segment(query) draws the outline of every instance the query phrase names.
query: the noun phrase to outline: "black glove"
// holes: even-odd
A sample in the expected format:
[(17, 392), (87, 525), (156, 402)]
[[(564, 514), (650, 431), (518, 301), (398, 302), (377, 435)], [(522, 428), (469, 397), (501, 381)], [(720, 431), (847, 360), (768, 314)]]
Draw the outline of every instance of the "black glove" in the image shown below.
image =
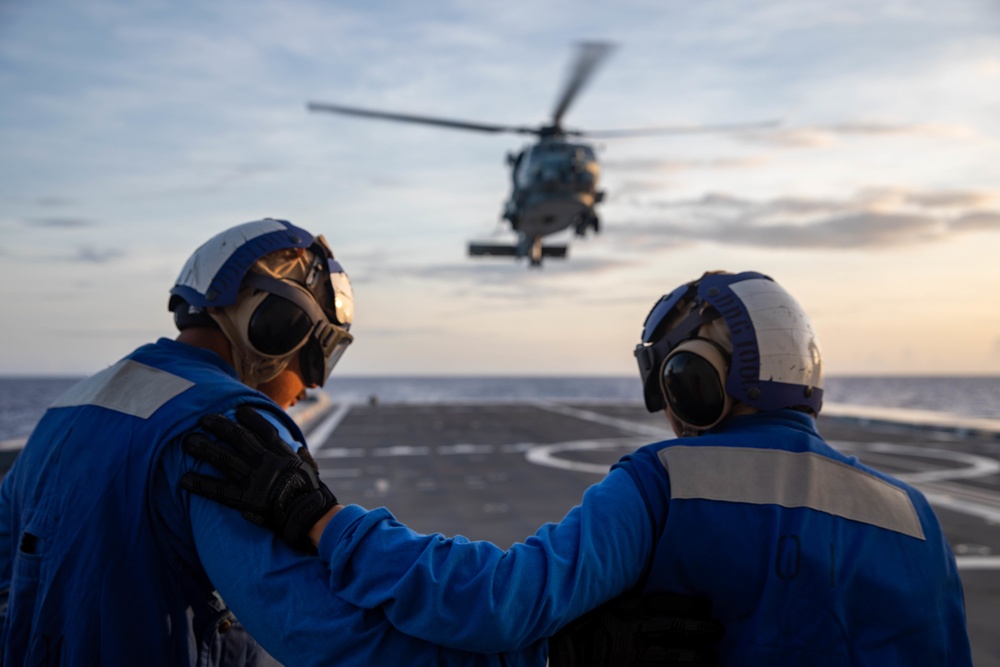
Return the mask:
[(724, 634), (724, 627), (710, 616), (710, 600), (669, 594), (654, 594), (641, 597), (629, 594), (612, 600), (568, 624), (549, 640), (549, 667), (586, 667), (655, 665), (659, 666), (682, 665), (689, 667), (709, 667), (716, 664), (713, 646)]
[(181, 478), (181, 488), (241, 511), (246, 519), (271, 529), (293, 547), (310, 552), (315, 551), (307, 535), (313, 526), (338, 500), (319, 478), (317, 466), (305, 446), (294, 452), (268, 421), (249, 406), (241, 406), (236, 411), (238, 424), (220, 415), (205, 415), (199, 422), (201, 427), (229, 445), (228, 447), (198, 432), (188, 435), (183, 442), (184, 451), (194, 457), (208, 462), (221, 472), (225, 479), (189, 472)]

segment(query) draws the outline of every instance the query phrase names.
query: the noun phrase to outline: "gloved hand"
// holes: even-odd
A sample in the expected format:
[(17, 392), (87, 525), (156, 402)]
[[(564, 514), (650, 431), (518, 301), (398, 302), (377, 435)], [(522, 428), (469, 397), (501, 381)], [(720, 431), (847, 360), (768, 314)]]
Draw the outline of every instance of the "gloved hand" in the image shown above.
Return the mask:
[(724, 626), (711, 617), (711, 602), (706, 598), (687, 597), (663, 593), (644, 596), (627, 594), (614, 599), (571, 622), (549, 639), (549, 667), (656, 666), (711, 667), (717, 665), (713, 646), (724, 636)]
[(338, 500), (319, 478), (317, 466), (305, 447), (301, 447), (297, 453), (279, 436), (277, 430), (250, 406), (240, 406), (236, 411), (237, 423), (220, 415), (205, 415), (199, 422), (200, 426), (220, 440), (216, 442), (199, 432), (188, 435), (183, 442), (184, 451), (194, 457), (210, 463), (222, 473), (225, 479), (189, 472), (181, 478), (181, 488), (241, 511), (243, 516), (254, 523), (270, 528), (293, 547), (310, 552), (315, 551), (307, 535), (313, 526)]

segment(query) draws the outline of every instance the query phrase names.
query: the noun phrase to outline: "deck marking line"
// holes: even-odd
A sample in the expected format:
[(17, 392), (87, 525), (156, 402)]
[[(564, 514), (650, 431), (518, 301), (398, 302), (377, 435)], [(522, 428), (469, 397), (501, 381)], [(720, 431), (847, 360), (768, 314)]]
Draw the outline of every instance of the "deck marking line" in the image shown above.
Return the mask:
[(896, 476), (903, 480), (910, 483), (933, 481), (939, 481), (947, 479), (966, 479), (997, 474), (1000, 470), (1000, 462), (993, 458), (962, 452), (897, 444), (883, 443), (872, 443), (866, 448), (871, 451), (883, 453), (891, 453), (895, 452), (970, 464), (968, 468), (931, 470), (917, 473), (903, 473)]
[(618, 428), (627, 431), (655, 438), (658, 442), (676, 437), (666, 428), (656, 427), (604, 415), (593, 411), (580, 409), (545, 401), (539, 401), (535, 406), (541, 409), (559, 414)]
[(324, 478), (360, 478), (363, 474), (363, 470), (359, 468), (330, 468), (332, 469), (321, 469), (320, 476)]
[(349, 403), (343, 403), (321, 422), (316, 428), (311, 430), (307, 437), (315, 445), (311, 449), (315, 455), (327, 444), (331, 435), (350, 411), (352, 407)]
[(957, 556), (956, 559), (957, 566), (959, 570), (1000, 569), (1000, 556)]
[(486, 444), (470, 444), (460, 443), (453, 445), (445, 445), (437, 447), (437, 454), (442, 455), (475, 454), (490, 454), (494, 452), (494, 446)]
[(988, 476), (1000, 473), (1000, 462), (995, 458), (956, 451), (902, 444), (879, 442), (864, 443), (855, 441), (830, 441), (832, 446), (851, 453), (872, 452), (893, 455), (908, 455), (960, 463), (967, 463), (970, 467), (934, 469), (917, 472), (904, 472), (892, 474), (895, 477), (910, 484), (953, 479), (967, 479)]
[[(957, 487), (953, 492), (936, 484), (944, 480), (955, 479), (969, 479), (997, 474), (1000, 469), (1000, 462), (993, 458), (960, 452), (901, 444), (879, 442), (865, 443), (851, 441), (847, 443), (836, 442), (836, 446), (847, 444), (846, 449), (859, 453), (870, 451), (886, 454), (912, 455), (972, 464), (966, 468), (939, 469), (920, 472), (895, 474), (894, 477), (918, 487), (930, 503), (937, 507), (980, 518), (992, 523), (1000, 524), (1000, 504), (956, 497), (963, 492)], [(983, 496), (987, 492), (979, 491), (978, 495)]]
[(525, 453), (525, 458), (533, 464), (567, 470), (603, 475), (607, 474), (612, 464), (600, 464), (569, 460), (555, 455), (561, 452), (570, 451), (583, 451), (608, 450), (617, 448), (626, 449), (631, 452), (638, 446), (631, 439), (615, 438), (614, 439), (573, 441), (534, 446)]
[(425, 446), (408, 446), (403, 445), (399, 446), (394, 446), (379, 448), (375, 448), (371, 450), (372, 455), (381, 457), (396, 456), (420, 456), (429, 455), (431, 452), (430, 448)]
[(365, 450), (361, 448), (351, 448), (329, 447), (313, 452), (313, 457), (318, 459), (337, 458), (346, 458), (361, 457), (365, 456)]
[(983, 504), (971, 502), (959, 499), (947, 494), (929, 492), (922, 489), (925, 496), (932, 505), (946, 509), (981, 518), (993, 523), (1000, 524), (1000, 509), (989, 507)]

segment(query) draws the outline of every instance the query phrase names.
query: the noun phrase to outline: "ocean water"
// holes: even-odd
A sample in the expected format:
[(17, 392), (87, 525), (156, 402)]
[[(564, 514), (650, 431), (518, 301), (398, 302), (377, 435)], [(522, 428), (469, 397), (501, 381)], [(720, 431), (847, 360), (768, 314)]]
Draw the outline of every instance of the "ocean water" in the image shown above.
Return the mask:
[[(601, 400), (642, 403), (639, 381), (633, 377), (339, 377), (335, 374), (325, 390), (334, 401), (366, 402), (374, 397), (381, 402), (440, 402), (452, 400)], [(825, 402), (874, 408), (918, 410), (953, 417), (1000, 419), (1000, 377), (831, 377), (826, 379)], [(27, 437), (49, 404), (79, 378), (0, 378), (0, 442)]]

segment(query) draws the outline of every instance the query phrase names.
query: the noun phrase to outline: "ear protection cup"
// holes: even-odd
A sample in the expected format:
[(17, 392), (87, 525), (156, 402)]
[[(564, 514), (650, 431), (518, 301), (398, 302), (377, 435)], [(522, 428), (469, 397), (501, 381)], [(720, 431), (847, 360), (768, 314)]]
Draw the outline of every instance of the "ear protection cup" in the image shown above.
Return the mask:
[(301, 286), (251, 273), (244, 282), (258, 291), (245, 295), (240, 302), (211, 313), (214, 319), (233, 344), (232, 349), (239, 378), (246, 384), (255, 387), (277, 376), (299, 352), (303, 378), (307, 386), (324, 384), (331, 369), (354, 338), (343, 327), (330, 323), (319, 305), (308, 291)]
[(313, 323), (306, 312), (295, 303), (276, 295), (268, 294), (255, 307), (249, 317), (246, 329), (248, 342), (258, 351), (268, 356), (283, 356), (298, 348), (313, 330)]
[(678, 421), (687, 429), (702, 431), (712, 428), (726, 417), (732, 408), (732, 400), (726, 391), (725, 384), (729, 367), (729, 357), (722, 347), (713, 341), (702, 338), (692, 338), (682, 342), (668, 354), (661, 367), (660, 380), (661, 388), (667, 407)]

